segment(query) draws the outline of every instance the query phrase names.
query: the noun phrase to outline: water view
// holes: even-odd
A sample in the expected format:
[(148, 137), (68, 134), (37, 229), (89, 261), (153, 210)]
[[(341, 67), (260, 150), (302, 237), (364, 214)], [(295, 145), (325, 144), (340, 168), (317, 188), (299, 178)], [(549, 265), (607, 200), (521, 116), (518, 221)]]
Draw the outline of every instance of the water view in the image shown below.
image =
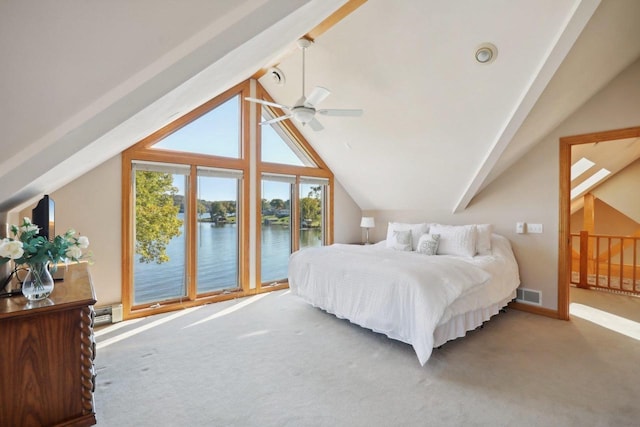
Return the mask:
[[(238, 288), (238, 232), (236, 224), (215, 225), (209, 222), (198, 222), (198, 264), (198, 293), (203, 293)], [(186, 295), (185, 268), (185, 243), (184, 228), (181, 226), (181, 235), (171, 240), (166, 250), (171, 261), (162, 264), (152, 263), (140, 263), (137, 255), (134, 266), (134, 300), (136, 304), (165, 300)], [(262, 282), (273, 282), (286, 279), (290, 249), (290, 227), (279, 225), (266, 226), (262, 228), (261, 269)], [(301, 247), (321, 246), (321, 229), (312, 228), (300, 230)]]

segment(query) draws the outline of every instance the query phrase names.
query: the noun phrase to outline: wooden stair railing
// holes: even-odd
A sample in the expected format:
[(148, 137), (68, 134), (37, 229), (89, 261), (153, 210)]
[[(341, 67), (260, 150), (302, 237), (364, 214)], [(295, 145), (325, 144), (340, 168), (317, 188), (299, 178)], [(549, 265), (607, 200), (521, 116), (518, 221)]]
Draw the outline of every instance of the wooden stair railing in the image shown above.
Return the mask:
[(632, 236), (591, 235), (585, 229), (579, 233), (571, 233), (572, 261), (572, 268), (571, 283), (583, 288), (598, 288), (640, 294), (640, 268), (638, 261), (640, 236), (636, 233)]

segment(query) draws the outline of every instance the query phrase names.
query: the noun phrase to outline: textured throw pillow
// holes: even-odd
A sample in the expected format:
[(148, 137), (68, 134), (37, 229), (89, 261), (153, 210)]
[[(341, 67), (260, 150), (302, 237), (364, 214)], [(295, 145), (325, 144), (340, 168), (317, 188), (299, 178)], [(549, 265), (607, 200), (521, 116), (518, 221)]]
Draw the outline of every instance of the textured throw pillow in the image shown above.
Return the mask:
[(387, 247), (393, 247), (393, 231), (410, 231), (412, 240), (412, 246), (411, 250), (416, 250), (418, 241), (421, 235), (429, 231), (429, 223), (417, 223), (417, 224), (388, 222), (387, 239)]
[(418, 242), (417, 248), (417, 252), (426, 255), (436, 255), (440, 239), (440, 235), (436, 234), (423, 234), (420, 238)]
[(412, 251), (412, 236), (410, 230), (405, 231), (394, 231), (392, 237), (392, 243), (390, 247), (395, 250), (404, 251)]
[(452, 255), (468, 257), (473, 257), (476, 253), (477, 229), (475, 224), (470, 225), (454, 226), (449, 225), (433, 224), (430, 228), (431, 234), (439, 234), (440, 238), (437, 255)]
[(491, 255), (491, 235), (493, 231), (493, 226), (490, 224), (476, 224), (477, 231), (476, 253), (479, 255)]

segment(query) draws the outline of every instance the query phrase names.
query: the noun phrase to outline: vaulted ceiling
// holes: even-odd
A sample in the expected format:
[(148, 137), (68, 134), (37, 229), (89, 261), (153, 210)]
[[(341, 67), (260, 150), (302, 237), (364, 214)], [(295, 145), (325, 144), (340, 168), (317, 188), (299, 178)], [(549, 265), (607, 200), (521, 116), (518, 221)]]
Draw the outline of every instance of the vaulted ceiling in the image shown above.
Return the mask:
[[(307, 54), (307, 88), (321, 85), (333, 91), (320, 107), (365, 109), (362, 118), (321, 117), (325, 130), (316, 133), (305, 127), (301, 130), (334, 172), (361, 209), (422, 209), (433, 202), (452, 211), (463, 210), (481, 190), (640, 55), (640, 2), (633, 0), (458, 0), (405, 0), (398, 2), (369, 0), (317, 39)], [(292, 47), (299, 38), (344, 4), (346, 0), (215, 0), (111, 2), (57, 1), (0, 3), (0, 51), (4, 60), (0, 75), (0, 148), (0, 211), (16, 208), (71, 181), (167, 123), (255, 73), (259, 69), (277, 63), (286, 76), (286, 83), (278, 87), (266, 74), (260, 81), (276, 101), (290, 105), (301, 95), (300, 53)], [(487, 41), (497, 46), (498, 56), (491, 64), (479, 64), (473, 59), (476, 48)]]

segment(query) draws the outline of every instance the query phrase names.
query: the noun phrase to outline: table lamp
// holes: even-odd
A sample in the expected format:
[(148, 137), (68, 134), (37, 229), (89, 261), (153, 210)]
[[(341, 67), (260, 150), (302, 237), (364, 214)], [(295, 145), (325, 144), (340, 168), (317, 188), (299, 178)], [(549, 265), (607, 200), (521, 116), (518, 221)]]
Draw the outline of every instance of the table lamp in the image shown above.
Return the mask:
[(366, 240), (365, 245), (369, 245), (370, 244), (369, 239), (369, 229), (375, 227), (375, 222), (373, 217), (362, 217), (360, 226), (366, 229)]

